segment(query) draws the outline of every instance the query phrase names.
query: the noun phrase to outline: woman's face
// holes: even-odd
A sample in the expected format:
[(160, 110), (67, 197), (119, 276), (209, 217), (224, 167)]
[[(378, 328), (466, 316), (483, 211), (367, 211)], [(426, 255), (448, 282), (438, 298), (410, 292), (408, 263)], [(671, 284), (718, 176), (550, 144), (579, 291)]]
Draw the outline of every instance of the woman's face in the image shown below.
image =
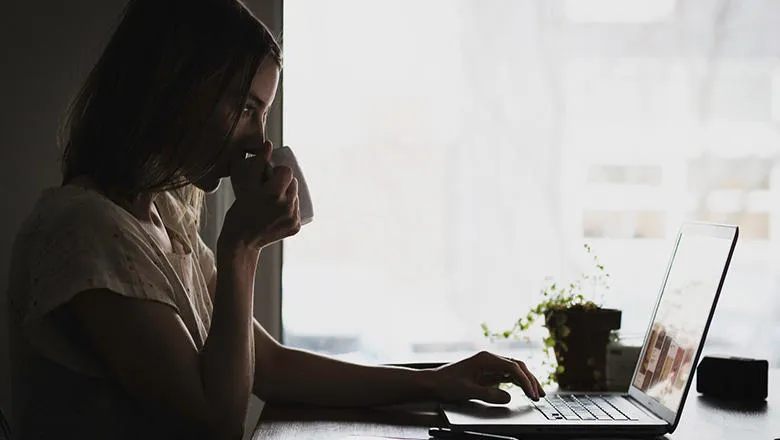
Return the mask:
[[(222, 178), (229, 176), (231, 162), (244, 158), (248, 152), (258, 155), (263, 155), (263, 148), (266, 137), (266, 123), (268, 112), (274, 101), (279, 80), (280, 69), (272, 59), (268, 58), (261, 63), (252, 81), (247, 99), (242, 110), (233, 135), (224, 151), (219, 153), (223, 147), (221, 142), (211, 142), (205, 150), (219, 155), (216, 163), (212, 170), (204, 177), (191, 183), (208, 193), (216, 192)], [(229, 105), (226, 101), (221, 112), (221, 126), (218, 131), (223, 133), (229, 129), (231, 112)]]

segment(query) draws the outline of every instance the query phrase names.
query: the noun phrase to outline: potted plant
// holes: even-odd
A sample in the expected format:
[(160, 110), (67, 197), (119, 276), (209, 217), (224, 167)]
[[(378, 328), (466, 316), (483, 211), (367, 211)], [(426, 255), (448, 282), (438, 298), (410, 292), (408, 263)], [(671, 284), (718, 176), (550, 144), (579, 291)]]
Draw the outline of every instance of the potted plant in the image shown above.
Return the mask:
[[(542, 363), (552, 367), (544, 383), (548, 385), (556, 381), (562, 390), (595, 391), (607, 390), (605, 373), (607, 344), (612, 340), (616, 340), (621, 321), (621, 310), (602, 308), (604, 292), (609, 289), (609, 275), (594, 254), (592, 259), (594, 266), (592, 273), (583, 273), (578, 279), (564, 284), (548, 278), (547, 283), (541, 290), (542, 299), (527, 314), (516, 321), (511, 329), (500, 332), (492, 332), (484, 322), (482, 328), (484, 335), (492, 341), (512, 337), (516, 338), (529, 329), (539, 318), (543, 318), (543, 325), (549, 333), (543, 340), (543, 349), (548, 359)], [(590, 246), (585, 243), (584, 248), (588, 255), (592, 255)], [(555, 363), (550, 362), (554, 353)], [(597, 294), (600, 299), (596, 302)]]

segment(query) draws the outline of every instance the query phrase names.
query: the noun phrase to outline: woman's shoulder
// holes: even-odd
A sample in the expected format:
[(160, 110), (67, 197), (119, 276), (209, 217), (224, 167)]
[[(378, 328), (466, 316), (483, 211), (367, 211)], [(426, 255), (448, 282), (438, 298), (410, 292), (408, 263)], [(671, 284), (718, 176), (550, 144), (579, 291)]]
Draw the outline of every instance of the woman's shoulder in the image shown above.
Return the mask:
[(129, 222), (126, 215), (122, 215), (122, 209), (111, 201), (95, 191), (74, 185), (66, 185), (59, 187), (45, 189), (41, 194), (19, 230), (18, 238), (31, 240), (67, 234), (88, 235), (99, 235), (110, 230), (121, 230), (127, 228)]

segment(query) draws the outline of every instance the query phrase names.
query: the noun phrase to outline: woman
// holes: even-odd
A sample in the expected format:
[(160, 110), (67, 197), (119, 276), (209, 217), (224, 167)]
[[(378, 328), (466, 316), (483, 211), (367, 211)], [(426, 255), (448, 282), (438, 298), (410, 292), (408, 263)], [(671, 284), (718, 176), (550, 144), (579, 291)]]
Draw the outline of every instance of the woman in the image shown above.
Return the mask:
[[(266, 401), (334, 405), (380, 405), (420, 400), (461, 401), (474, 398), (499, 403), (510, 399), (496, 384), (503, 381), (514, 381), (534, 400), (545, 393), (522, 362), (484, 353), (435, 369), (423, 370), (350, 364), (277, 344), (252, 316), (254, 275), (260, 252), (266, 246), (300, 231), (296, 180), (288, 167), (275, 167), (270, 175), (264, 173), (272, 147), (265, 139), (265, 119), (275, 97), (281, 66), (281, 50), (267, 29), (237, 0), (130, 0), (121, 23), (86, 82), (71, 111), (63, 160), (63, 185), (44, 192), (16, 238), (11, 269), (13, 396), (18, 438), (191, 438), (241, 438), (250, 393)], [(216, 190), (222, 178), (230, 176), (238, 198), (226, 214), (215, 257), (197, 234), (203, 193)]]

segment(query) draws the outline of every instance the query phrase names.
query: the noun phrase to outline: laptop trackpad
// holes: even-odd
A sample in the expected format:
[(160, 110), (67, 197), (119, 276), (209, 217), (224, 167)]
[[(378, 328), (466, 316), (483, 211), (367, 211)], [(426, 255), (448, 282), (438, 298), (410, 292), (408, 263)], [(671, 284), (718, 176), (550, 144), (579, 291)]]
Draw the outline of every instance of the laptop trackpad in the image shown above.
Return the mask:
[(449, 422), (454, 425), (489, 424), (495, 424), (498, 420), (502, 424), (512, 424), (522, 420), (523, 423), (534, 422), (538, 422), (546, 420), (543, 414), (533, 405), (532, 401), (524, 397), (520, 398), (514, 396), (511, 403), (504, 405), (498, 405), (490, 404), (479, 401), (471, 401), (461, 404), (446, 404), (441, 406)]

